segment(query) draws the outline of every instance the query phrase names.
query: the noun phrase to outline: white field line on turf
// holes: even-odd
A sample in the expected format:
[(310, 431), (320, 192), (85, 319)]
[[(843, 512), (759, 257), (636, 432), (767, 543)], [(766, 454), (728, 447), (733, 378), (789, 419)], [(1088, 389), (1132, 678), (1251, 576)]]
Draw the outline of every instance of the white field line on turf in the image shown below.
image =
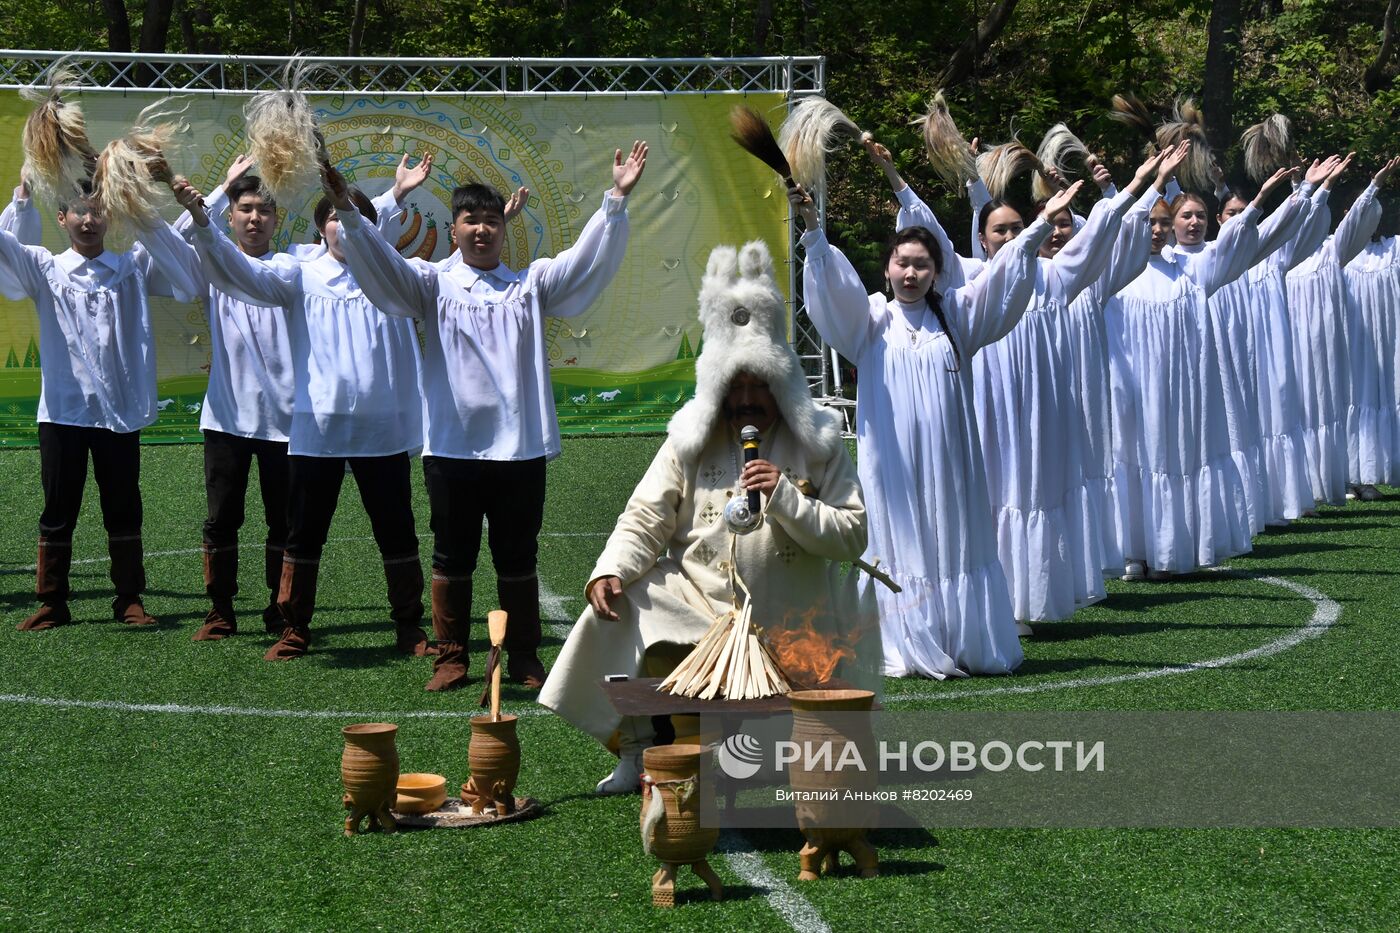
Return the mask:
[(553, 621), (547, 622), (549, 629), (562, 639), (567, 639), (573, 623), (566, 621), (574, 617), (565, 604), (580, 597), (564, 597), (552, 591), (542, 577), (537, 578), (540, 604), (543, 610), (542, 616)]
[[(1314, 603), (1314, 612), (1304, 626), (1262, 646), (1219, 658), (1113, 676), (1078, 679), (1020, 686), (923, 692), (910, 691), (886, 696), (883, 701), (887, 705), (918, 699), (956, 699), (984, 695), (1029, 694), (1057, 690), (1099, 686), (1150, 679), (1222, 667), (1275, 655), (1325, 633), (1340, 618), (1341, 606), (1328, 596), (1306, 585), (1276, 577), (1254, 577), (1247, 573), (1225, 570), (1229, 574), (1286, 589)], [(139, 712), (202, 714), (278, 718), (347, 718), (370, 720), (398, 717), (411, 718), (465, 718), (479, 714), (474, 710), (452, 711), (421, 710), (417, 711), (374, 712), (257, 709), (240, 707), (169, 704), (135, 704), (116, 701), (88, 701), (38, 697), (21, 694), (0, 694), (0, 703), (28, 704), (62, 708), (84, 708)], [(526, 706), (512, 712), (524, 716), (544, 715), (547, 711), (537, 706)]]
[(1315, 610), (1305, 625), (1264, 645), (1234, 654), (1207, 660), (1118, 675), (1057, 681), (1038, 684), (980, 689), (961, 689), (903, 692), (885, 695), (883, 702), (887, 705), (914, 700), (945, 700), (994, 695), (1029, 694), (1059, 690), (1101, 686), (1146, 680), (1227, 666), (1272, 656), (1290, 649), (1305, 641), (1321, 636), (1339, 620), (1342, 609), (1339, 603), (1319, 591), (1300, 583), (1273, 576), (1256, 576), (1246, 572), (1223, 569), (1218, 572), (1234, 577), (1248, 579), (1286, 589), (1312, 602)]
[(717, 846), (730, 867), (742, 880), (760, 891), (778, 915), (794, 929), (803, 933), (830, 933), (830, 929), (814, 906), (790, 885), (773, 873), (758, 853), (754, 851), (736, 830), (723, 830)]

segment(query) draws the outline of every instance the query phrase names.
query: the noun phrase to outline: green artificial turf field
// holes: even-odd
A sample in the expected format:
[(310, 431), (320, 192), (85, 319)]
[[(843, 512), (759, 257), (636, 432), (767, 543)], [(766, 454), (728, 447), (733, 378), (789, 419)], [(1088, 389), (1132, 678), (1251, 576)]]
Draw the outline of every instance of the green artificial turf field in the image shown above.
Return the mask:
[[(726, 901), (704, 902), (697, 878), (681, 873), (684, 902), (669, 914), (650, 907), (652, 860), (641, 852), (637, 797), (594, 798), (592, 784), (612, 767), (608, 753), (549, 714), (522, 716), (520, 791), (546, 802), (547, 813), (534, 821), (484, 829), (342, 836), (339, 727), (368, 718), (396, 721), (402, 769), (446, 773), (450, 793), (466, 778), (467, 723), (476, 691), (431, 696), (422, 690), (431, 662), (394, 656), (380, 564), (352, 483), (346, 484), (323, 567), (312, 655), (293, 663), (263, 663), (260, 527), (245, 525), (240, 604), (248, 634), (214, 644), (189, 641), (205, 612), (198, 545), (204, 502), (199, 446), (150, 446), (143, 451), (149, 609), (162, 623), (152, 631), (110, 623), (105, 545), (92, 484), (75, 543), (74, 615), (87, 623), (29, 635), (13, 628), (31, 610), (35, 531), (41, 499), (35, 450), (0, 453), (5, 488), (0, 524), (0, 714), (0, 800), (0, 929), (760, 929), (1313, 929), (1394, 927), (1400, 898), (1400, 835), (1390, 830), (911, 830), (875, 832), (883, 864), (879, 879), (840, 876), (799, 885), (796, 832), (728, 833), (712, 863), (727, 885)], [(898, 709), (1395, 710), (1400, 702), (1400, 638), (1394, 629), (1400, 597), (1400, 499), (1391, 489), (1387, 501), (1337, 508), (1262, 536), (1232, 570), (1165, 584), (1110, 585), (1111, 598), (1026, 641), (1027, 661), (1015, 678), (954, 682), (888, 681), (886, 702)], [(552, 465), (541, 560), (548, 664), (582, 604), (581, 588), (607, 533), (660, 441), (654, 437), (567, 440), (564, 457)], [(1227, 657), (1270, 645), (1275, 648), (1220, 666), (1143, 679), (1132, 673)], [(494, 606), (494, 581), (483, 551), (475, 616)], [(1297, 584), (1337, 601), (1342, 613), (1331, 627)], [(506, 688), (508, 710), (539, 713), (520, 689)], [(483, 667), (485, 625), (474, 628), (473, 672)], [(416, 477), (418, 525), (427, 530), (426, 500)]]

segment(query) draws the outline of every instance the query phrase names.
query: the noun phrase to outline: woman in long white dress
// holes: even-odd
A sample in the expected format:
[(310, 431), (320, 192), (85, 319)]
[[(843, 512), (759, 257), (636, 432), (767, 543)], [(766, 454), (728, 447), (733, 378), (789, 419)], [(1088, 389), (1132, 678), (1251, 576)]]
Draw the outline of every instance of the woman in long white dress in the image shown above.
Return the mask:
[[(1232, 459), (1242, 484), (1249, 538), (1263, 530), (1268, 521), (1272, 494), (1264, 461), (1256, 359), (1261, 338), (1247, 290), (1250, 286), (1249, 270), (1259, 267), (1287, 242), (1296, 224), (1306, 221), (1309, 203), (1305, 199), (1317, 181), (1304, 180), (1302, 188), (1259, 224), (1253, 257), (1246, 257), (1246, 272), (1209, 296), (1202, 338), (1203, 367), (1201, 379), (1209, 394), (1206, 398), (1202, 438), (1204, 463)], [(1203, 199), (1178, 208), (1174, 221), (1175, 249), (1188, 269), (1217, 261), (1214, 255), (1222, 240), (1204, 242), (1208, 219)], [(1263, 204), (1258, 194), (1236, 210), (1230, 210), (1221, 229), (1252, 203)], [(1264, 187), (1272, 191), (1288, 174), (1281, 169)], [(1227, 207), (1233, 200), (1226, 196)]]
[[(1115, 248), (1115, 256), (1099, 279), (1072, 302), (1067, 319), (1075, 367), (1074, 402), (1080, 413), (1087, 442), (1084, 460), (1085, 483), (1098, 504), (1103, 573), (1120, 574), (1124, 566), (1119, 537), (1122, 521), (1117, 511), (1120, 498), (1114, 489), (1122, 481), (1114, 466), (1108, 341), (1104, 310), (1109, 300), (1143, 272), (1150, 253), (1150, 209), (1163, 194), (1151, 185), (1125, 216)], [(1091, 171), (1105, 197), (1114, 196), (1111, 176), (1103, 165), (1096, 163)]]
[[(1201, 200), (1188, 194), (1177, 197), (1174, 211), (1161, 201), (1152, 209), (1152, 255), (1145, 271), (1110, 302), (1107, 309), (1113, 389), (1115, 459), (1126, 474), (1122, 502), (1125, 579), (1160, 578), (1215, 564), (1250, 549), (1250, 532), (1242, 478), (1230, 453), (1220, 374), (1205, 362), (1214, 359), (1215, 332), (1207, 308), (1209, 296), (1244, 273), (1257, 247), (1258, 200), (1222, 228), (1217, 246), (1197, 261), (1188, 261), (1189, 254), (1166, 248), (1173, 231), (1183, 232), (1178, 212), (1198, 210)], [(1265, 197), (1272, 186), (1266, 185), (1259, 197)]]
[[(1064, 619), (1080, 607), (1104, 598), (1101, 498), (1086, 482), (1085, 458), (1090, 444), (1077, 401), (1073, 338), (1067, 321), (1069, 305), (1106, 273), (1116, 256), (1122, 219), (1155, 177), (1161, 156), (1144, 163), (1127, 189), (1096, 204), (1078, 233), (1068, 209), (1050, 218), (1055, 231), (1039, 251), (1034, 295), (1029, 310), (1011, 332), (973, 358), (976, 407), (1001, 562), (1009, 584), (1015, 617), (1021, 622)], [(1025, 225), (1018, 207), (996, 198), (980, 205), (978, 235), (983, 252), (992, 259)], [(1138, 222), (1146, 227), (1148, 205), (1143, 205)]]
[[(1299, 517), (1313, 505), (1304, 451), (1303, 422), (1285, 280), (1286, 273), (1320, 246), (1326, 232), (1325, 226), (1308, 222), (1328, 193), (1318, 186), (1341, 161), (1337, 155), (1322, 162), (1315, 161), (1292, 196), (1261, 224), (1258, 260), (1243, 276), (1217, 293), (1215, 300), (1242, 308), (1248, 324), (1244, 351), (1237, 343), (1230, 348), (1237, 363), (1248, 357), (1253, 360), (1253, 383), (1246, 382), (1244, 397), (1258, 424), (1258, 487), (1255, 502), (1256, 520), (1266, 525), (1283, 523)], [(1233, 191), (1222, 203), (1218, 221), (1222, 225), (1247, 207), (1253, 196)], [(1238, 434), (1231, 437), (1236, 453), (1245, 449)]]
[[(1374, 239), (1344, 268), (1349, 298), (1349, 340), (1352, 382), (1351, 413), (1348, 434), (1348, 477), (1360, 499), (1371, 502), (1382, 497), (1375, 484), (1392, 484), (1400, 480), (1400, 400), (1397, 394), (1397, 365), (1400, 358), (1400, 253), (1396, 236)], [(1374, 183), (1378, 189), (1400, 163), (1399, 158), (1390, 160), (1375, 176)]]
[[(1136, 277), (1147, 261), (1148, 213), (1157, 198), (1140, 199), (1158, 173), (1161, 154), (1144, 163), (1125, 192), (1113, 191), (1112, 179), (1102, 165), (1095, 166), (1095, 180), (1105, 195), (1085, 221), (1063, 212), (1053, 219), (1054, 232), (1041, 249), (1035, 299), (1019, 325), (974, 360), (979, 428), (997, 528), (997, 543), (1018, 622), (1057, 620), (1104, 597), (1103, 571), (1122, 566), (1105, 457), (1109, 450), (1107, 358), (1102, 313), (1107, 298)], [(995, 201), (978, 178), (967, 186), (974, 213), (973, 252), (988, 256), (1023, 223), (1014, 207)]]
[[(825, 340), (857, 365), (860, 376), (857, 412), (860, 475), (867, 502), (870, 537), (869, 558), (880, 557), (903, 593), (878, 592), (887, 675), (943, 677), (1012, 672), (1023, 658), (997, 549), (974, 411), (971, 361), (977, 352), (1014, 328), (1032, 298), (1036, 252), (1051, 232), (1044, 215), (1034, 221), (969, 284), (938, 290), (959, 263), (945, 238), (919, 226), (896, 233), (885, 268), (894, 297), (868, 293), (846, 256), (827, 242), (810, 199), (798, 188), (789, 197), (805, 222), (804, 294), (810, 316)], [(1045, 207), (1051, 217), (1069, 205), (1078, 185), (1056, 195)]]
[[(1347, 319), (1347, 293), (1344, 267), (1362, 251), (1379, 221), (1380, 209), (1375, 203), (1376, 186), (1373, 181), (1352, 204), (1331, 237), (1287, 274), (1288, 302), (1294, 325), (1295, 359), (1304, 414), (1304, 439), (1313, 499), (1338, 506), (1346, 502), (1348, 465), (1347, 430), (1351, 405), (1351, 371)], [(1330, 189), (1352, 160), (1350, 154), (1322, 185)], [(1330, 212), (1317, 211), (1310, 222), (1326, 224)]]

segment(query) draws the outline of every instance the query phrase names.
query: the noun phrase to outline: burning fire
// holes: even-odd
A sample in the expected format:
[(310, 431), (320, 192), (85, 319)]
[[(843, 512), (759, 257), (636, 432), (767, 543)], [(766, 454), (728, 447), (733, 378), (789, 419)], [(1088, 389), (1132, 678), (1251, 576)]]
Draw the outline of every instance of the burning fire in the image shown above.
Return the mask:
[(824, 633), (817, 630), (815, 622), (824, 612), (819, 605), (804, 610), (789, 612), (784, 618), (783, 623), (768, 630), (766, 638), (784, 674), (795, 683), (809, 687), (827, 683), (841, 662), (856, 660), (856, 645), (864, 638), (862, 628), (853, 631)]

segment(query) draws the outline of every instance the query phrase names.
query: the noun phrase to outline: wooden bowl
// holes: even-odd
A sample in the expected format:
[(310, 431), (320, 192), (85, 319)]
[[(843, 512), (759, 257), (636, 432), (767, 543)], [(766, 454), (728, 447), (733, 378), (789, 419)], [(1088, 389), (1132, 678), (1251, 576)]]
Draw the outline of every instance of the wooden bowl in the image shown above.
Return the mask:
[(444, 776), (427, 773), (406, 773), (399, 776), (397, 787), (397, 799), (393, 809), (401, 813), (416, 814), (426, 814), (441, 809), (446, 799), (446, 782)]

